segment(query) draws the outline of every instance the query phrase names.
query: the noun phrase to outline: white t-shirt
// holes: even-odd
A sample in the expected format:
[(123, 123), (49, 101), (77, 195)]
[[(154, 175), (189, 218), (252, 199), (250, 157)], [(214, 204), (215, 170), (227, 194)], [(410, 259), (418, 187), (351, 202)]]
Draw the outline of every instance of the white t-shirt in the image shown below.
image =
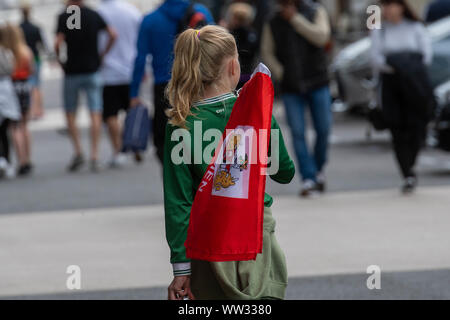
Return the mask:
[[(132, 5), (121, 0), (103, 0), (98, 9), (98, 12), (109, 26), (113, 28), (118, 35), (117, 39), (109, 53), (105, 56), (101, 70), (102, 77), (105, 85), (125, 85), (130, 84), (133, 70), (134, 62), (137, 52), (137, 40), (139, 28), (142, 18), (142, 16), (138, 9)], [(106, 48), (107, 36), (103, 31), (99, 40), (100, 53)]]
[(405, 19), (400, 23), (394, 24), (385, 21), (383, 25), (384, 30), (373, 30), (371, 36), (372, 43), (371, 50), (371, 54), (372, 64), (376, 72), (392, 72), (391, 67), (386, 64), (386, 55), (397, 52), (406, 51), (417, 52), (423, 54), (423, 62), (428, 65), (432, 63), (432, 56), (433, 56), (431, 40), (426, 28), (422, 23)]

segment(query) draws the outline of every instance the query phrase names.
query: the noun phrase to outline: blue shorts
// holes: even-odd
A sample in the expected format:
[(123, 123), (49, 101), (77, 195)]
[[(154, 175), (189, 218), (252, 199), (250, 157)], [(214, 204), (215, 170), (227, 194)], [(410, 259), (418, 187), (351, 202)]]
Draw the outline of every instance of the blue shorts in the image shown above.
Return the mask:
[(64, 79), (64, 108), (67, 113), (75, 113), (78, 105), (79, 95), (80, 91), (84, 91), (86, 95), (88, 107), (91, 113), (101, 113), (103, 108), (102, 89), (102, 83), (100, 73), (96, 72), (95, 73), (66, 75)]
[(30, 76), (29, 81), (29, 85), (30, 85), (32, 89), (41, 87), (40, 86), (40, 82), (41, 62), (35, 62), (34, 69), (34, 73)]

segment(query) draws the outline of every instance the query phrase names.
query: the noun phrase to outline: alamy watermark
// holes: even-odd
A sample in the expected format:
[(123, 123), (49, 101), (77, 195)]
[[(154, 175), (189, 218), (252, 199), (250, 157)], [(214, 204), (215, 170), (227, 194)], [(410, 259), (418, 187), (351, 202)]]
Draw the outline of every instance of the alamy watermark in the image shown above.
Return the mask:
[(81, 268), (77, 265), (71, 265), (67, 267), (66, 272), (66, 273), (70, 275), (68, 276), (66, 282), (66, 286), (68, 290), (81, 290)]
[(366, 284), (368, 289), (371, 290), (381, 290), (381, 269), (379, 266), (375, 265), (370, 265), (372, 266), (368, 266), (366, 272), (367, 274), (371, 274), (367, 279)]
[[(262, 164), (261, 174), (268, 175), (273, 175), (277, 173), (279, 169), (280, 156), (279, 152), (280, 140), (280, 134), (279, 129), (273, 129), (269, 130), (263, 129), (256, 130), (252, 127), (239, 127), (235, 129), (227, 129), (225, 132), (225, 139), (223, 139), (223, 132), (215, 128), (210, 128), (204, 131), (201, 121), (194, 121), (192, 133), (186, 129), (180, 128), (175, 129), (170, 137), (172, 141), (178, 142), (172, 149), (170, 154), (172, 163), (176, 165), (185, 164), (201, 164), (205, 163), (210, 164), (214, 158), (214, 153), (219, 146), (221, 149), (217, 154), (215, 161), (216, 165), (227, 167), (228, 171), (232, 168), (241, 170), (245, 170), (250, 166), (256, 164)], [(267, 142), (270, 134), (270, 147), (268, 147)], [(204, 148), (204, 143), (208, 144)]]
[(366, 12), (369, 16), (366, 23), (367, 27), (369, 30), (380, 29), (382, 28), (382, 11), (379, 5), (371, 5), (367, 8)]
[(81, 28), (81, 10), (79, 6), (75, 5), (71, 5), (66, 8), (66, 13), (71, 15), (67, 19), (66, 23), (66, 27), (70, 30), (80, 30)]

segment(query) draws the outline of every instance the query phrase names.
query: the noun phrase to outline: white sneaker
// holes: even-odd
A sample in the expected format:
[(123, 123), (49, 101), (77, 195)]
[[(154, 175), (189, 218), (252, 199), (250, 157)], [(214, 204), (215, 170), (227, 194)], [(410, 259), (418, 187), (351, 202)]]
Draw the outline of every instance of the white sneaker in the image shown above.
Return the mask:
[(120, 153), (118, 154), (113, 156), (109, 164), (110, 167), (113, 168), (120, 168), (124, 166), (126, 162), (126, 155), (122, 154), (124, 153)]
[(8, 163), (5, 158), (1, 157), (3, 158), (0, 158), (0, 178), (4, 177), (6, 174), (6, 170), (8, 166)]
[(300, 193), (300, 196), (303, 197), (308, 197), (313, 196), (318, 194), (317, 184), (312, 180), (305, 180), (303, 183), (302, 189)]
[(5, 171), (5, 177), (8, 179), (12, 179), (16, 177), (16, 171), (14, 166), (10, 165), (9, 164)]

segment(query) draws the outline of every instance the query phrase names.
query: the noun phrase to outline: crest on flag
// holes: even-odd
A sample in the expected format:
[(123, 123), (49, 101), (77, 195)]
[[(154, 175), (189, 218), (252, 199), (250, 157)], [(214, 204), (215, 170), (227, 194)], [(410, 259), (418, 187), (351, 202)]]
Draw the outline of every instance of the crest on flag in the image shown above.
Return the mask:
[(247, 199), (249, 186), (251, 158), (251, 149), (254, 141), (253, 136), (254, 131), (252, 126), (238, 126), (234, 129), (226, 136), (224, 143), (222, 144), (220, 152), (216, 162), (214, 178), (214, 185), (212, 191), (212, 195), (225, 197)]

